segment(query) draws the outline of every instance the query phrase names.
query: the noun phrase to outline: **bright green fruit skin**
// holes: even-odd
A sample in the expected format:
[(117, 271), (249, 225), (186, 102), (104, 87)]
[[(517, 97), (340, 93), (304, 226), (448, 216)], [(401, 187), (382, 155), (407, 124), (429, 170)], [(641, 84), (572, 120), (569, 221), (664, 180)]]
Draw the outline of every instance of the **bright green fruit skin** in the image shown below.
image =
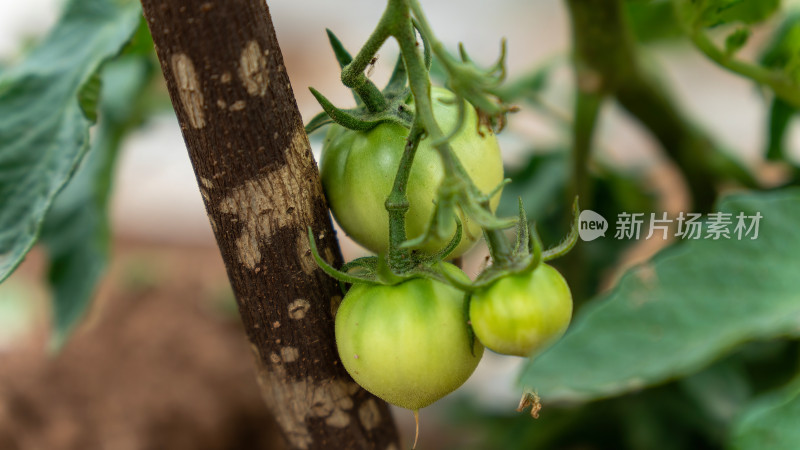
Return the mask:
[(338, 351), (344, 366), (356, 382), (373, 394), (392, 404), (416, 411), (433, 403), (456, 389), (468, 379), (481, 359), (484, 349), (476, 339), (471, 350), (463, 307), (463, 293), (452, 287), (436, 281), (418, 278), (392, 286), (357, 284), (352, 286), (341, 303), (335, 317), (335, 332)]
[(498, 353), (527, 357), (546, 348), (563, 335), (569, 324), (572, 312), (572, 297), (567, 283), (557, 270), (543, 262), (533, 272), (514, 274), (499, 279), (487, 287), (473, 294), (470, 304), (470, 320), (475, 334), (486, 347)]
[[(408, 130), (397, 124), (384, 123), (366, 132), (349, 130), (335, 124), (331, 125), (323, 146), (321, 161), (321, 176), (327, 199), (334, 216), (345, 232), (358, 243), (376, 253), (386, 253), (389, 244), (388, 216), (384, 202), (391, 191), (405, 145)], [(478, 134), (476, 113), (473, 107), (467, 105), (464, 125), (459, 134), (449, 141), (454, 152), (477, 187), (484, 192), (489, 192), (503, 180), (503, 169), (500, 151), (494, 134), (482, 126), (483, 138)], [(439, 154), (432, 146), (430, 137), (420, 142), (412, 167), (407, 187), (410, 208), (406, 216), (406, 231), (409, 239), (416, 238), (426, 230), (433, 212), (437, 190), (444, 176), (444, 171)], [(434, 116), (445, 134), (454, 128), (458, 115), (453, 93), (444, 89), (432, 88)], [(464, 226), (461, 243), (450, 256), (457, 257), (469, 249), (482, 235), (481, 229), (474, 221), (461, 217)], [(420, 249), (425, 252), (433, 253), (445, 247), (455, 231), (454, 223), (448, 237), (432, 242)], [(496, 208), (500, 198), (499, 192), (491, 201), (492, 211)]]

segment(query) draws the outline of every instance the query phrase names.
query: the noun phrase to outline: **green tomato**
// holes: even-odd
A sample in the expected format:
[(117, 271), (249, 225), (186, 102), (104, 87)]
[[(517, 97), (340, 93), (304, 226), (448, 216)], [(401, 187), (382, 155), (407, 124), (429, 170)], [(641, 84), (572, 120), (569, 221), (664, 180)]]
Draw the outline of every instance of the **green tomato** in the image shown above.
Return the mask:
[[(360, 284), (353, 285), (344, 298), (335, 316), (335, 333), (338, 352), (345, 368), (357, 383), (373, 394), (392, 404), (415, 411), (429, 405), (456, 389), (468, 379), (478, 364), (484, 349), (476, 339), (471, 348), (463, 306), (464, 293), (450, 286), (433, 280), (415, 278), (393, 286)], [(463, 272), (453, 266), (449, 266), (453, 273), (467, 280)]]
[(486, 347), (498, 353), (527, 357), (542, 350), (553, 343), (564, 334), (570, 321), (572, 312), (572, 297), (567, 283), (557, 270), (543, 262), (532, 272), (513, 274), (499, 279), (487, 287), (473, 294), (469, 308), (471, 324), (475, 334)]
[[(383, 123), (366, 132), (349, 130), (335, 124), (331, 126), (324, 142), (321, 160), (321, 177), (329, 205), (337, 222), (350, 237), (363, 246), (376, 253), (386, 253), (389, 244), (388, 219), (385, 202), (392, 188), (409, 130), (397, 124)], [(489, 129), (482, 128), (483, 137), (478, 133), (476, 111), (467, 104), (465, 121), (460, 131), (450, 142), (455, 154), (477, 187), (484, 192), (489, 192), (502, 182), (504, 176), (501, 155), (495, 136)], [(415, 156), (407, 186), (407, 193), (410, 205), (406, 218), (407, 238), (412, 239), (422, 235), (427, 228), (432, 215), (438, 188), (444, 176), (444, 171), (439, 154), (431, 144), (431, 138), (421, 140)], [(433, 88), (432, 95), (434, 116), (445, 134), (454, 128), (458, 115), (453, 93), (443, 88)], [(469, 249), (482, 235), (480, 226), (462, 215), (463, 231), (462, 242), (450, 256), (457, 257)], [(449, 237), (431, 242), (420, 250), (432, 254), (445, 247), (456, 230), (453, 222)], [(499, 193), (491, 201), (492, 210), (496, 208), (500, 197)]]

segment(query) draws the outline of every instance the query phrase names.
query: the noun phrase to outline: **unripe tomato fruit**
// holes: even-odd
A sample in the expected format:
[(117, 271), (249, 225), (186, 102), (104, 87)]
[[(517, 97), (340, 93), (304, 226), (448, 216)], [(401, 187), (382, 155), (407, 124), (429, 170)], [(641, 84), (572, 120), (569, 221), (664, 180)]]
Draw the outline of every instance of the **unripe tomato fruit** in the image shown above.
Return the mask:
[[(484, 348), (475, 340), (471, 349), (463, 307), (464, 293), (450, 286), (433, 280), (417, 278), (393, 286), (358, 284), (353, 285), (344, 298), (335, 316), (335, 333), (338, 352), (345, 368), (357, 383), (370, 392), (388, 402), (414, 411), (429, 405), (453, 391), (467, 380), (479, 363)], [(466, 276), (453, 265), (448, 268), (466, 280)]]
[[(385, 122), (366, 132), (350, 130), (336, 124), (331, 125), (323, 145), (321, 160), (321, 177), (327, 200), (337, 222), (350, 237), (363, 246), (376, 253), (386, 253), (389, 244), (388, 219), (385, 202), (392, 188), (409, 131), (401, 125)], [(472, 106), (466, 105), (465, 121), (460, 131), (450, 142), (453, 151), (477, 187), (484, 192), (489, 192), (503, 180), (503, 169), (500, 151), (494, 134), (484, 127), (480, 129), (484, 136), (478, 134), (476, 112)], [(420, 143), (414, 159), (407, 187), (407, 192), (410, 208), (406, 216), (406, 230), (409, 240), (418, 237), (426, 230), (433, 212), (437, 191), (445, 173), (439, 154), (431, 144), (431, 138), (425, 138)], [(453, 92), (440, 88), (432, 88), (432, 100), (434, 115), (443, 132), (447, 134), (454, 128), (458, 115), (458, 109)], [(482, 235), (480, 227), (468, 218), (460, 217), (464, 225), (461, 243), (450, 256), (457, 257), (470, 248)], [(444, 248), (455, 231), (453, 223), (451, 235), (422, 247), (422, 251), (432, 253)], [(492, 210), (496, 208), (500, 197), (499, 193), (491, 202)]]
[(543, 262), (535, 270), (525, 273), (512, 274), (499, 279), (485, 288), (474, 293), (471, 299), (469, 311), (471, 324), (475, 334), (484, 346), (498, 353), (527, 357), (549, 346), (564, 334), (570, 322), (572, 311), (572, 297), (567, 283), (557, 270)]

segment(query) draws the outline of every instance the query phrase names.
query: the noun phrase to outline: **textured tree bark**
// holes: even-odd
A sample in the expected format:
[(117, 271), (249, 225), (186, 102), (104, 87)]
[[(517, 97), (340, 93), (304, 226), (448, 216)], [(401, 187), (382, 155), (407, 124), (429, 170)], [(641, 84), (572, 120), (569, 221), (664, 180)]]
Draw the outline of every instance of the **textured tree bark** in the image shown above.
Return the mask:
[(207, 211), (237, 299), (240, 313), (255, 356), (262, 393), (280, 425), (289, 446), (298, 449), (398, 449), (397, 433), (386, 404), (357, 386), (342, 367), (335, 348), (332, 311), (342, 299), (337, 282), (326, 276), (314, 263), (307, 238), (307, 227), (313, 228), (322, 256), (335, 266), (341, 264), (341, 257), (324, 198), (318, 173), (287, 76), (267, 5), (261, 0), (141, 0)]

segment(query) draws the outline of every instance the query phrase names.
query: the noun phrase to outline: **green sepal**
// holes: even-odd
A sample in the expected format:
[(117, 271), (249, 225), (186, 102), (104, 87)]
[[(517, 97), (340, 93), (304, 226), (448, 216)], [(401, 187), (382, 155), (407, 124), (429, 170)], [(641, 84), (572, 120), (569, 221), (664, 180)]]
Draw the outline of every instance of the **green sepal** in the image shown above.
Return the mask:
[(528, 253), (529, 227), (525, 210), (523, 204), (522, 197), (518, 197), (519, 209), (519, 218), (517, 226), (516, 241), (515, 243), (514, 254), (524, 254)]
[(488, 204), (492, 198), (499, 194), (506, 186), (513, 182), (511, 178), (506, 178), (502, 181), (494, 188), (488, 193), (483, 196), (478, 198), (478, 202)]
[(498, 84), (502, 83), (506, 79), (507, 73), (506, 67), (507, 51), (507, 41), (504, 37), (501, 41), (501, 52), (495, 65), (490, 69), (488, 73), (495, 75), (495, 83)]
[(576, 197), (573, 204), (573, 220), (570, 231), (567, 237), (559, 244), (557, 246), (542, 252), (542, 257), (543, 261), (548, 261), (563, 256), (575, 246), (579, 238), (579, 219), (580, 211), (578, 197)]
[(452, 185), (443, 182), (438, 189), (437, 201), (429, 224), (425, 232), (416, 238), (408, 240), (400, 244), (398, 248), (416, 248), (424, 245), (433, 239), (440, 239), (446, 236), (448, 220), (452, 217), (456, 217), (455, 210), (455, 202), (454, 195), (458, 192), (452, 190)]
[(443, 261), (456, 249), (462, 240), (463, 228), (461, 220), (457, 217), (455, 217), (456, 225), (456, 230), (452, 238), (449, 242), (446, 247), (427, 258), (423, 259), (423, 263), (431, 263), (437, 261)]
[(397, 123), (407, 128), (411, 127), (410, 119), (394, 113), (389, 110), (373, 113), (365, 112), (359, 109), (345, 110), (339, 108), (334, 105), (318, 91), (312, 87), (308, 88), (315, 97), (332, 121), (348, 129), (359, 131), (367, 131), (384, 122)]
[(352, 57), (348, 51), (344, 47), (339, 39), (335, 35), (331, 30), (326, 28), (326, 32), (331, 46), (341, 70), (343, 68), (352, 62)]
[(467, 201), (462, 201), (460, 203), (466, 215), (476, 221), (482, 228), (489, 229), (506, 229), (512, 227), (517, 224), (517, 219), (513, 217), (505, 218), (498, 218), (491, 213), (485, 208), (480, 206), (482, 198), (472, 198)]
[(311, 252), (318, 266), (328, 275), (342, 282), (353, 284), (357, 283), (376, 284), (381, 284), (372, 277), (361, 276), (348, 274), (338, 270), (329, 265), (319, 254), (315, 241), (313, 231), (310, 226), (308, 229), (308, 238)]
[(352, 269), (356, 268), (360, 268), (364, 269), (369, 273), (374, 273), (377, 271), (378, 261), (377, 257), (372, 256), (368, 256), (355, 259), (343, 265), (340, 271), (347, 273)]
[(470, 351), (473, 357), (476, 357), (474, 349), (476, 338), (469, 313), (470, 312), (471, 294), (469, 293), (465, 293), (463, 303), (463, 310), (464, 318), (467, 330), (467, 334)]
[(382, 93), (388, 97), (394, 97), (406, 90), (407, 80), (407, 72), (403, 58), (401, 53), (398, 58), (390, 78)]
[(320, 128), (324, 126), (334, 122), (327, 113), (323, 111), (312, 118), (309, 122), (305, 127), (306, 134), (310, 134)]
[(471, 292), (475, 290), (475, 286), (471, 283), (466, 283), (461, 279), (451, 274), (445, 269), (440, 267), (441, 264), (446, 264), (441, 261), (436, 265), (437, 269), (437, 273), (441, 275), (446, 281), (446, 283), (451, 285), (465, 292)]
[[(331, 30), (326, 28), (326, 32), (331, 46), (337, 61), (341, 69), (352, 62), (352, 57), (348, 51), (346, 50), (341, 42)], [(364, 104), (360, 97), (354, 91), (353, 96), (358, 106), (360, 106)]]
[(528, 243), (528, 251), (530, 255), (530, 261), (522, 271), (534, 271), (542, 261), (543, 258), (542, 253), (542, 244), (537, 230), (535, 224), (530, 229)]
[(466, 115), (466, 110), (464, 98), (456, 97), (458, 115), (457, 118), (456, 123), (452, 130), (446, 135), (439, 139), (432, 142), (432, 146), (437, 147), (442, 144), (451, 140), (459, 133), (462, 128), (464, 124)]
[(423, 46), (423, 57), (426, 70), (430, 71), (432, 64), (432, 53), (430, 43), (426, 35), (422, 31), (416, 18), (412, 18), (412, 24), (419, 34), (422, 40)]
[(460, 57), (462, 62), (470, 64), (474, 64), (471, 58), (468, 54), (463, 44), (463, 42), (459, 42), (458, 46), (459, 54)]

